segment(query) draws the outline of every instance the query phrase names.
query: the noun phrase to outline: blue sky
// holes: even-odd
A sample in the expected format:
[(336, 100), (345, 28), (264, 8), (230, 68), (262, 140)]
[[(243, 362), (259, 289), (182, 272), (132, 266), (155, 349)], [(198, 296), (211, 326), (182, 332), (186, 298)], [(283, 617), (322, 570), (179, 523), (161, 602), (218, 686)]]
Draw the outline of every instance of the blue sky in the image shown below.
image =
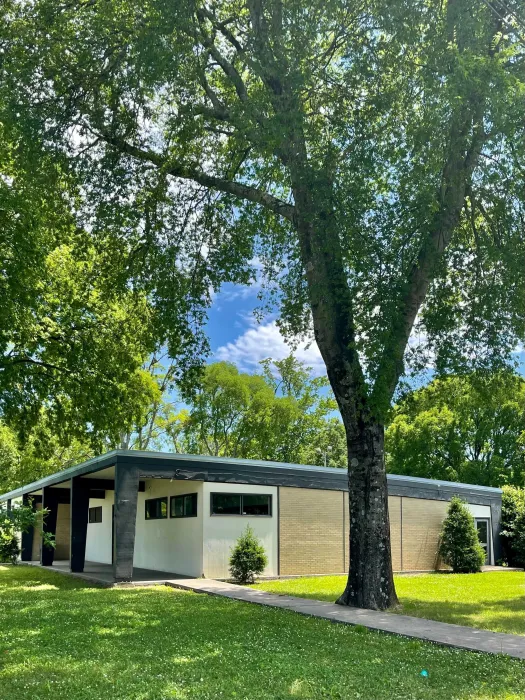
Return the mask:
[[(256, 321), (253, 311), (259, 304), (257, 296), (260, 289), (258, 282), (249, 287), (244, 287), (227, 284), (215, 298), (209, 316), (208, 330), (213, 354), (210, 360), (226, 360), (234, 362), (243, 371), (253, 372), (257, 369), (259, 361), (266, 358), (280, 359), (289, 355), (291, 349), (284, 341), (275, 323), (275, 318), (269, 317), (260, 323)], [(324, 366), (315, 342), (308, 346), (302, 342), (294, 352), (297, 358), (313, 368), (314, 375), (325, 374)], [(521, 351), (518, 356), (520, 363), (520, 373), (525, 375), (525, 352)]]
[[(213, 353), (212, 360), (226, 360), (234, 362), (241, 370), (253, 372), (260, 361), (269, 357), (273, 359), (281, 359), (289, 355), (291, 350), (282, 337), (275, 322), (275, 317), (269, 316), (259, 324), (256, 320), (253, 311), (259, 304), (257, 296), (260, 288), (257, 283), (249, 287), (243, 287), (227, 284), (215, 298), (209, 315), (208, 332)], [(324, 366), (315, 342), (309, 345), (303, 341), (294, 352), (295, 356), (312, 368), (316, 375), (325, 374)]]

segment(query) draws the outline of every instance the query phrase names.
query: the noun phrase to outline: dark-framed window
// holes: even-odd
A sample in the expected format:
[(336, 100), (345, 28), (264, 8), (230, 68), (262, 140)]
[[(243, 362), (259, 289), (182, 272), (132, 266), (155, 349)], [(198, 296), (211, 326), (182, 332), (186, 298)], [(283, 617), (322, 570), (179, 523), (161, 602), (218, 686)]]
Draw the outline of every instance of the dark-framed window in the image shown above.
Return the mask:
[(170, 501), (170, 517), (173, 518), (197, 517), (197, 493), (192, 493), (190, 494), (171, 496)]
[(89, 508), (89, 523), (91, 524), (98, 523), (102, 523), (102, 506), (93, 507)]
[(218, 515), (264, 516), (272, 516), (272, 496), (269, 494), (247, 494), (225, 493), (216, 492), (211, 494), (211, 515)]
[(162, 519), (166, 519), (168, 516), (168, 501), (167, 497), (159, 497), (161, 498), (147, 499), (145, 502), (145, 520)]

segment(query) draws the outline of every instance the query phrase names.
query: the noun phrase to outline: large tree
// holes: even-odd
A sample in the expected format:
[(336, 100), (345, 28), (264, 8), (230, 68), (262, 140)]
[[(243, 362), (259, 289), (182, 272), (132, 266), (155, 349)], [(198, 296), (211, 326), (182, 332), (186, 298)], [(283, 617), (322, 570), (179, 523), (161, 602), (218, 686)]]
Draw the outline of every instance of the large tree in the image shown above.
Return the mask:
[(525, 465), (525, 379), (508, 372), (485, 375), (452, 376), (434, 380), (427, 386), (408, 394), (396, 406), (386, 434), (387, 470), (393, 473), (500, 487), (506, 485), (520, 486), (524, 483)]
[[(133, 239), (132, 271), (144, 271), (173, 355), (196, 342), (212, 289), (225, 280), (248, 282), (255, 253), (264, 265), (270, 300), (280, 305), (282, 330), (295, 335), (313, 330), (346, 429), (350, 501), (350, 574), (341, 603), (381, 609), (396, 603), (391, 564), (384, 448), (384, 422), (405, 365), (407, 345), (416, 323), (422, 343), (432, 349), (438, 368), (504, 363), (524, 330), (523, 154), (524, 50), (516, 29), (514, 0), (500, 0), (497, 10), (481, 0), (392, 0), (180, 0), (26, 1), (7, 3), (3, 64), (16, 113), (66, 158), (85, 183), (84, 205), (98, 226)], [(410, 354), (420, 361), (420, 349), (410, 344)]]

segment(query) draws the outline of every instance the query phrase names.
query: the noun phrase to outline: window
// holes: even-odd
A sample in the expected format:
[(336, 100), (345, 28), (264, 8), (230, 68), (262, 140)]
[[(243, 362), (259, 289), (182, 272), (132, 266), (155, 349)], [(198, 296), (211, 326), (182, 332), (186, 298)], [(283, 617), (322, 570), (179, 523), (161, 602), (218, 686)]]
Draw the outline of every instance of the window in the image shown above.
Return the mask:
[(272, 499), (271, 495), (261, 494), (245, 494), (211, 493), (211, 515), (238, 515), (261, 516), (272, 516)]
[(160, 519), (167, 519), (167, 497), (161, 497), (163, 498), (147, 499), (145, 502), (145, 520)]
[(172, 496), (170, 500), (170, 518), (197, 517), (197, 493), (193, 493), (191, 494)]
[(89, 523), (92, 524), (97, 523), (101, 523), (102, 521), (102, 506), (97, 506), (99, 507), (95, 507), (89, 508)]

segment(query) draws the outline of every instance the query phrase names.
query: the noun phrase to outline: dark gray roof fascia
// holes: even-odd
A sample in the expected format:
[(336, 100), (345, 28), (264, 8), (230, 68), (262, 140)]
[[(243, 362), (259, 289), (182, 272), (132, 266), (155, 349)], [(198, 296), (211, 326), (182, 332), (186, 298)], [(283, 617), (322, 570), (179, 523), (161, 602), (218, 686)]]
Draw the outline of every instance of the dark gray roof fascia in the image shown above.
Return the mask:
[[(128, 464), (138, 467), (141, 478), (167, 478), (190, 479), (226, 483), (240, 483), (338, 490), (348, 490), (348, 478), (346, 470), (337, 468), (290, 464), (259, 460), (250, 460), (183, 454), (115, 450), (0, 496), (0, 501), (15, 498), (47, 486), (63, 482), (72, 477), (95, 472), (115, 464)], [(501, 489), (466, 484), (387, 474), (389, 495), (395, 495), (436, 500), (449, 500), (454, 495), (458, 495), (475, 504), (490, 504), (501, 499)]]

